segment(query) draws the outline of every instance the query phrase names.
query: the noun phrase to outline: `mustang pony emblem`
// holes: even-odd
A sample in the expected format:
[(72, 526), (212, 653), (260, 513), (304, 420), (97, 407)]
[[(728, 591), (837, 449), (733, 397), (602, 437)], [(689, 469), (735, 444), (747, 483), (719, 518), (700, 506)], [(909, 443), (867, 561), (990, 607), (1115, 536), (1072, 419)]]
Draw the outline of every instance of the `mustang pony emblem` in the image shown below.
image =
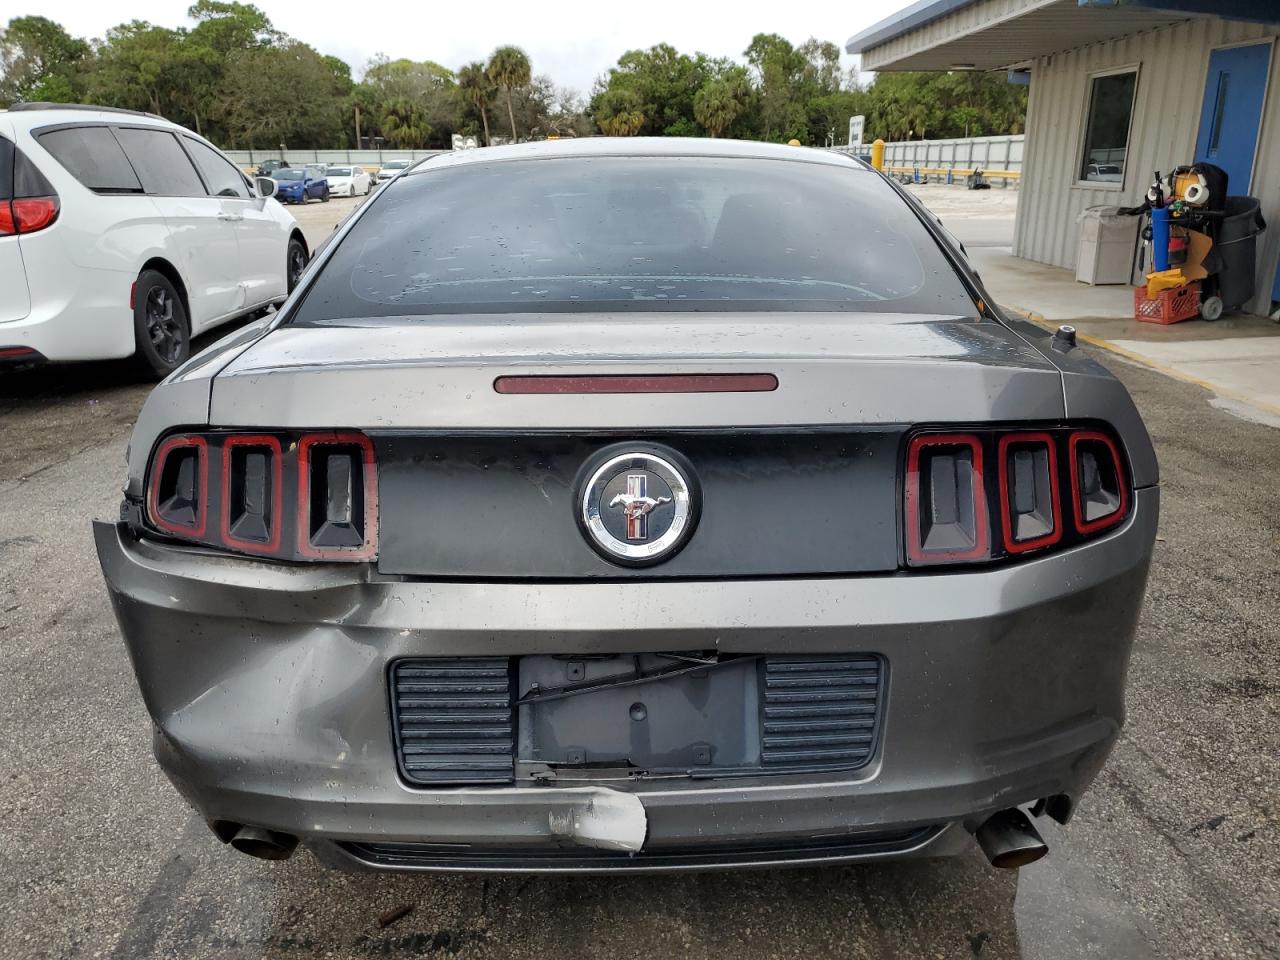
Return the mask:
[(627, 491), (616, 495), (607, 505), (611, 508), (622, 507), (627, 521), (626, 535), (628, 540), (646, 540), (648, 536), (647, 525), (647, 516), (658, 506), (673, 502), (671, 497), (663, 497), (655, 498), (647, 496), (647, 477), (643, 474), (628, 474), (627, 479)]

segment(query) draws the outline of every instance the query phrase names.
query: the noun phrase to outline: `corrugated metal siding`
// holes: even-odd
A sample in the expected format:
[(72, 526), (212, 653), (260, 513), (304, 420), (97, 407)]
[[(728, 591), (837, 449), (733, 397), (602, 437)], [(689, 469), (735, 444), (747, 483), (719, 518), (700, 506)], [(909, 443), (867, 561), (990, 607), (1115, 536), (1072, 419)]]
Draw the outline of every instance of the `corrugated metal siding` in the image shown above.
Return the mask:
[[(1205, 18), (1131, 35), (1038, 60), (1033, 64), (1021, 192), (1013, 252), (1026, 258), (1070, 269), (1076, 267), (1077, 217), (1085, 207), (1097, 205), (1133, 206), (1140, 203), (1153, 174), (1193, 160), (1210, 53), (1214, 47), (1280, 36), (1280, 28)], [(1091, 75), (1132, 64), (1138, 65), (1139, 77), (1123, 189), (1119, 190), (1077, 185)], [(1262, 200), (1264, 217), (1276, 226), (1263, 235), (1257, 312), (1266, 312), (1280, 248), (1280, 76), (1280, 49), (1272, 54), (1271, 78), (1251, 192)]]

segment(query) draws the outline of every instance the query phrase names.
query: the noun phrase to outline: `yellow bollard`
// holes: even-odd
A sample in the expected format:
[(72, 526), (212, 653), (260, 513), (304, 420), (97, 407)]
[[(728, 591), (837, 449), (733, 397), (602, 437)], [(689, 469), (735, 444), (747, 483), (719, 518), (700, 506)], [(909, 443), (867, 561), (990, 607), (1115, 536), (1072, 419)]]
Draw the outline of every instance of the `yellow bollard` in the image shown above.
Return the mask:
[(882, 171), (884, 166), (885, 142), (881, 139), (877, 138), (873, 143), (871, 149), (871, 165), (877, 170)]

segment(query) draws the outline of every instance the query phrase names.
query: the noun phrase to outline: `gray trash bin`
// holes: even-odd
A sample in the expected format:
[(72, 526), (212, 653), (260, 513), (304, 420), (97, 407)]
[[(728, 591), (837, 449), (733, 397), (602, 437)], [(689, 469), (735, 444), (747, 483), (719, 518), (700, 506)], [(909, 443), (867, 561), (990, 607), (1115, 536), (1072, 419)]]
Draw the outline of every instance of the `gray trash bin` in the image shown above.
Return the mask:
[(1116, 206), (1095, 206), (1084, 209), (1077, 218), (1079, 238), (1076, 280), (1093, 285), (1114, 284), (1130, 284), (1132, 265), (1140, 217), (1120, 215)]
[(1256, 291), (1256, 279), (1257, 235), (1267, 227), (1260, 211), (1259, 199), (1248, 196), (1228, 196), (1225, 203), (1224, 218), (1217, 232), (1215, 247), (1221, 259), (1218, 271), (1218, 293), (1226, 309), (1238, 309), (1253, 299)]

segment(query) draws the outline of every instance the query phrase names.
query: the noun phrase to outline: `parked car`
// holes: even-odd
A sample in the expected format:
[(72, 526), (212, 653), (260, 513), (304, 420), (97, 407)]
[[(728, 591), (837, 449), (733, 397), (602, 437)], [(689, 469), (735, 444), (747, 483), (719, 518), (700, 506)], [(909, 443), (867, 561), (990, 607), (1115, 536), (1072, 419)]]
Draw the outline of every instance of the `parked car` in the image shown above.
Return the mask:
[(327, 168), (326, 173), (332, 195), (352, 197), (367, 195), (371, 188), (371, 177), (362, 167), (358, 166), (331, 166)]
[(293, 217), (270, 197), (275, 185), (269, 179), (253, 183), (209, 141), (159, 117), (109, 108), (56, 104), (17, 104), (0, 113), (0, 357), (12, 362), (94, 360), (136, 356), (140, 367), (159, 378), (189, 356), (191, 336), (284, 300), (307, 263), (307, 245)]
[(256, 171), (257, 175), (268, 177), (276, 170), (289, 167), (291, 166), (287, 160), (281, 159), (267, 159), (258, 164)]
[(1092, 181), (1113, 182), (1120, 182), (1123, 178), (1123, 171), (1121, 165), (1110, 163), (1089, 163), (1087, 170), (1087, 179)]
[(408, 160), (392, 160), (381, 165), (377, 174), (377, 180), (380, 182), (388, 180), (407, 169), (411, 165), (412, 161)]
[(277, 198), (283, 203), (305, 203), (310, 199), (315, 198), (327, 203), (331, 195), (327, 177), (319, 176), (313, 168), (280, 168), (270, 174), (277, 184)]
[(960, 853), (977, 841), (994, 865), (1015, 868), (1046, 852), (1031, 816), (1066, 821), (1108, 756), (1123, 723), (1125, 674), (1156, 532), (1160, 498), (1153, 445), (1124, 386), (1062, 336), (1001, 314), (942, 225), (901, 188), (851, 157), (785, 146), (717, 140), (596, 138), (458, 152), (416, 165), (355, 211), (282, 311), (151, 394), (133, 433), (121, 519), (96, 523), (97, 553), (149, 712), (159, 764), (222, 840), (255, 857), (284, 858), (302, 840), (333, 865), (403, 870), (628, 871), (836, 862)]

